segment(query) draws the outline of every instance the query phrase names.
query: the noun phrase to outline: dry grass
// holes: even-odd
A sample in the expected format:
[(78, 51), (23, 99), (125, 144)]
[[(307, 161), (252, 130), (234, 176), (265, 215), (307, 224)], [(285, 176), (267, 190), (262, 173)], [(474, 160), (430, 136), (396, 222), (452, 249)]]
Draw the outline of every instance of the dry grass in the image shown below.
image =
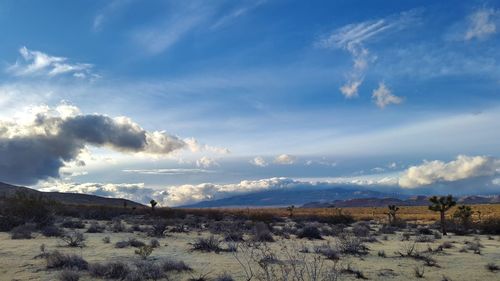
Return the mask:
[[(314, 216), (319, 217), (327, 217), (335, 215), (340, 211), (344, 214), (348, 214), (352, 216), (357, 220), (362, 219), (366, 219), (383, 220), (387, 219), (387, 207), (352, 207), (348, 208), (296, 208), (294, 211), (294, 218)], [(428, 210), (428, 206), (401, 206), (397, 214), (398, 218), (406, 220), (422, 222), (433, 222), (439, 219), (439, 213)], [(267, 216), (284, 217), (288, 217), (289, 211), (285, 208), (253, 208), (249, 209), (237, 208), (222, 208), (220, 209), (210, 209), (220, 211), (224, 213), (235, 215), (253, 217), (263, 217)], [(500, 204), (483, 204), (481, 205), (471, 205), (473, 212), (473, 220), (478, 222), (479, 216), (477, 211), (481, 211), (481, 219), (485, 219), (491, 217), (500, 217)], [(446, 213), (450, 218), (457, 207), (454, 207)], [(186, 209), (186, 211), (200, 212), (203, 209)]]

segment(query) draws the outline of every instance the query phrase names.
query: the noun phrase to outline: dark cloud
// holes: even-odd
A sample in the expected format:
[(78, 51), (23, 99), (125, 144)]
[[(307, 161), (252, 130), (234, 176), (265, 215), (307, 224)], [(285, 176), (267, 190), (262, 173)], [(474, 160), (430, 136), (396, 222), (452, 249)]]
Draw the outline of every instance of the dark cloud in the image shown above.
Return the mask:
[(186, 143), (177, 137), (159, 131), (151, 132), (146, 131), (126, 117), (113, 118), (99, 114), (90, 115), (54, 116), (47, 113), (38, 113), (31, 122), (22, 123), (0, 121), (0, 181), (21, 184), (34, 184), (39, 180), (59, 177), (59, 169), (64, 166), (66, 162), (76, 160), (81, 151), (88, 145), (100, 147), (105, 146), (117, 151), (163, 155), (169, 154), (176, 150), (187, 147)]

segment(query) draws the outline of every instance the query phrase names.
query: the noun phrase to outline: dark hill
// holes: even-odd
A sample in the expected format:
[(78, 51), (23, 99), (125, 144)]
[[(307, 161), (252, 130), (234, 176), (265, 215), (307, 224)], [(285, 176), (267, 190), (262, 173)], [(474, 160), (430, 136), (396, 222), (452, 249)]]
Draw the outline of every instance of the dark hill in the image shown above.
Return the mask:
[(127, 206), (134, 207), (140, 207), (145, 206), (133, 201), (125, 199), (113, 198), (107, 198), (94, 195), (75, 193), (47, 192), (43, 192), (35, 190), (30, 188), (19, 186), (12, 185), (0, 182), (0, 197), (10, 197), (14, 196), (18, 192), (22, 192), (33, 195), (38, 196), (42, 196), (48, 199), (56, 201), (64, 204), (83, 205), (94, 205), (119, 206), (123, 206), (125, 201), (127, 204)]

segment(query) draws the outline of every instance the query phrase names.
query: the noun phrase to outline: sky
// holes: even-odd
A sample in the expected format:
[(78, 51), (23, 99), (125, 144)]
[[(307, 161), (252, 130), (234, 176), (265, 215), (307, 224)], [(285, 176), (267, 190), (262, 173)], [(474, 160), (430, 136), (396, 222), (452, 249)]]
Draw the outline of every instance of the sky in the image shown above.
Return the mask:
[(76, 192), (126, 198), (146, 203), (153, 198), (165, 206), (175, 206), (255, 191), (300, 186), (353, 184), (375, 190), (389, 187), (416, 193), (422, 188), (457, 194), (500, 194), (500, 37), (500, 4), (496, 1), (304, 1), (265, 0), (245, 1), (139, 1), (135, 0), (85, 1), (42, 1), (6, 0), (0, 3), (0, 181), (28, 186), (46, 191)]

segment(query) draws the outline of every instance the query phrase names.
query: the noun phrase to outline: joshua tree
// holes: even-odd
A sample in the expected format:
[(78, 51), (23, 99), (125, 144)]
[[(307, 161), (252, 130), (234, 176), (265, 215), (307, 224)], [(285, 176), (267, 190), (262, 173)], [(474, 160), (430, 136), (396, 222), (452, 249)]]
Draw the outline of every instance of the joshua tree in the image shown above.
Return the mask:
[(387, 214), (388, 214), (389, 222), (389, 224), (393, 224), (396, 220), (396, 214), (399, 209), (400, 208), (395, 205), (388, 205), (388, 210), (389, 210)]
[(441, 197), (434, 196), (429, 199), (431, 205), (429, 206), (429, 210), (437, 212), (440, 212), (441, 229), (443, 235), (447, 235), (445, 225), (445, 212), (449, 210), (452, 207), (456, 205), (456, 202), (451, 195), (447, 195), (449, 196), (439, 196)]
[(288, 207), (287, 208), (288, 212), (289, 210), (289, 217), (292, 218), (293, 216), (293, 214), (295, 207), (296, 206), (292, 205)]
[(463, 227), (467, 228), (470, 224), (471, 219), (473, 212), (470, 206), (463, 205), (458, 207), (453, 216), (458, 219)]
[(159, 203), (154, 200), (151, 200), (150, 203), (152, 211), (154, 211), (156, 206), (156, 205)]

